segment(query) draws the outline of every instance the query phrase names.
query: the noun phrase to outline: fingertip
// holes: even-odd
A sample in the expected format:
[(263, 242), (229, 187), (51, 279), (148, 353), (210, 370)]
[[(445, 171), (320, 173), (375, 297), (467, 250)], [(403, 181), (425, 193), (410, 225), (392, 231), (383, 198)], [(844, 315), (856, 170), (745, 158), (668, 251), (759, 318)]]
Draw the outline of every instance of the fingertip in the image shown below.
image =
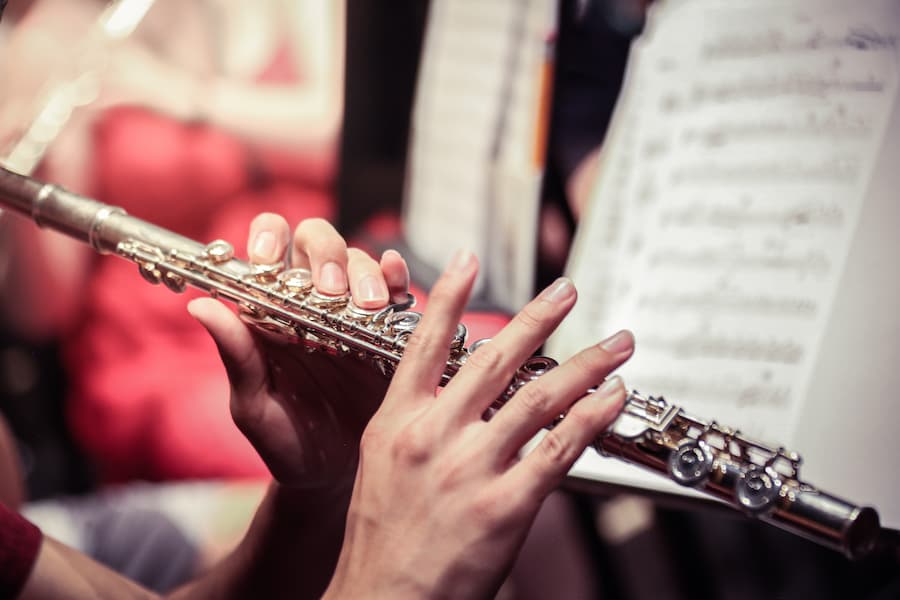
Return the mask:
[(445, 272), (456, 272), (465, 273), (477, 268), (478, 264), (478, 260), (474, 253), (467, 249), (458, 249), (455, 253), (446, 267)]
[(596, 394), (601, 397), (614, 398), (625, 390), (623, 379), (618, 375), (613, 375), (605, 379), (605, 381), (596, 389)]
[(604, 340), (600, 342), (600, 347), (611, 354), (618, 356), (634, 353), (635, 341), (633, 333), (629, 329), (624, 329), (617, 332)]
[(539, 294), (538, 299), (557, 304), (569, 303), (574, 304), (577, 297), (577, 291), (572, 280), (567, 277), (559, 277)]
[[(232, 311), (220, 301), (206, 297), (193, 299), (187, 303), (187, 312), (202, 325), (215, 340), (219, 341), (224, 338), (239, 335), (244, 328)], [(238, 334), (230, 333), (234, 331)]]
[(616, 374), (607, 378), (604, 382), (592, 395), (595, 400), (601, 406), (603, 425), (604, 427), (616, 417), (624, 405), (625, 400), (627, 396), (627, 391), (624, 382), (621, 377)]
[(348, 258), (348, 248), (345, 240), (327, 220), (320, 218), (312, 218), (303, 220), (296, 228), (293, 237), (293, 247), (295, 251), (293, 258), (298, 263), (294, 266), (309, 266), (315, 287), (319, 292), (331, 296), (339, 296), (349, 291)]
[(284, 258), (290, 238), (290, 228), (285, 218), (275, 213), (261, 213), (255, 217), (251, 223), (247, 244), (247, 254), (251, 262), (266, 264), (274, 263)]
[(382, 253), (380, 263), (381, 269), (389, 290), (391, 301), (395, 303), (407, 302), (410, 282), (410, 278), (408, 266), (404, 258), (395, 249), (389, 249)]
[(433, 287), (430, 295), (433, 296), (438, 289), (449, 286), (453, 289), (460, 284), (468, 289), (467, 296), (474, 285), (479, 269), (479, 263), (475, 254), (468, 250), (464, 249), (457, 250), (446, 266), (438, 280)]
[(401, 268), (406, 269), (406, 261), (398, 251), (394, 249), (387, 249), (382, 253), (380, 261), (382, 268), (393, 269), (397, 269)]
[(208, 317), (208, 302), (216, 302), (208, 298), (197, 298), (189, 301), (186, 308), (189, 314), (196, 320), (205, 326), (206, 321)]
[(349, 283), (347, 274), (345, 268), (340, 264), (334, 261), (329, 261), (323, 264), (316, 270), (315, 260), (313, 260), (313, 271), (316, 288), (323, 293), (330, 295), (340, 295), (346, 293), (349, 288)]

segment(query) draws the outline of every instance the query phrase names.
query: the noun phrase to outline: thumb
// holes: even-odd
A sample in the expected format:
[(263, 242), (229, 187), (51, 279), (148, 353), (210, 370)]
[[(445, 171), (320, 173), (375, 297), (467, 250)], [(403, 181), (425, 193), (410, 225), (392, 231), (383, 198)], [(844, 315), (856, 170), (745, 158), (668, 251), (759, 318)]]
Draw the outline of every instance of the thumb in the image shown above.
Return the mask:
[(252, 398), (265, 383), (267, 371), (264, 358), (256, 340), (249, 330), (232, 311), (220, 302), (209, 298), (197, 298), (188, 303), (187, 310), (207, 331), (215, 342), (236, 398)]

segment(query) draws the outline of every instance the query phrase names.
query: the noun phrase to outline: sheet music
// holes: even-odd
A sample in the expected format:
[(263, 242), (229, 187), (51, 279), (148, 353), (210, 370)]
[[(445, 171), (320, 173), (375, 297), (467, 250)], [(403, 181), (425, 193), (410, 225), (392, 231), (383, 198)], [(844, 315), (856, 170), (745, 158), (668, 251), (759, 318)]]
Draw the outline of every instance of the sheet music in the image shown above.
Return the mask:
[(466, 198), (482, 198), (488, 185), (486, 169), (472, 169), (472, 160), (488, 165), (491, 155), (491, 143), (501, 90), (503, 59), (508, 51), (508, 36), (489, 34), (506, 30), (512, 16), (511, 8), (507, 3), (435, 2), (429, 17), (412, 125), (412, 136), (405, 220), (408, 242), (422, 258), (433, 264), (443, 266), (448, 254), (458, 248), (468, 248), (480, 256), (485, 255), (487, 242), (480, 233), (488, 215), (487, 203), (466, 202)]
[[(842, 284), (850, 246), (866, 233), (857, 229), (897, 93), (899, 23), (897, 2), (720, 3), (695, 1), (667, 4), (652, 17), (647, 36), (637, 44), (616, 119), (633, 118), (626, 131), (609, 140), (611, 158), (580, 231), (568, 270), (581, 291), (581, 305), (550, 344), (551, 353), (564, 357), (624, 326), (635, 331), (639, 350), (622, 372), (629, 386), (666, 397), (691, 412), (740, 428), (750, 436), (787, 445), (814, 461), (806, 450), (818, 446), (807, 439), (806, 448), (793, 446), (799, 426), (808, 426), (815, 413), (844, 400), (820, 393), (814, 402), (809, 396), (824, 336), (833, 326), (833, 304)], [(867, 495), (863, 481), (852, 484), (823, 475), (837, 493), (877, 505), (885, 521), (900, 526), (900, 498), (886, 492)], [(634, 471), (586, 457), (578, 467), (594, 476), (633, 479)], [(865, 365), (856, 363), (847, 377), (864, 378)], [(616, 186), (610, 179), (622, 181), (612, 210), (608, 196)], [(897, 174), (880, 170), (880, 175), (897, 182)], [(877, 294), (880, 280), (874, 277), (869, 291)], [(644, 486), (659, 483), (640, 475)]]
[(509, 310), (518, 310), (532, 295), (539, 192), (543, 166), (534, 162), (534, 145), (543, 107), (539, 104), (546, 42), (555, 25), (555, 3), (551, 0), (480, 2), (473, 0), (445, 0), (432, 3), (420, 71), (412, 128), (411, 150), (405, 195), (404, 222), (407, 241), (417, 257), (440, 269), (457, 248), (467, 248), (479, 256), (483, 265), (475, 293), (485, 293), (492, 302)]

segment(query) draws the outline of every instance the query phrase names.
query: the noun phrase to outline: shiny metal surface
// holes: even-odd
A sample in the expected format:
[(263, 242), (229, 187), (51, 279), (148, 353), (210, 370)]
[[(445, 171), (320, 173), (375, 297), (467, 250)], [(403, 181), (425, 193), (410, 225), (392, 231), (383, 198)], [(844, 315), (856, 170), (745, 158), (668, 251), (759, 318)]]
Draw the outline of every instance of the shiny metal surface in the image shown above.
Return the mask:
[[(0, 204), (27, 216), (40, 225), (66, 233), (93, 246), (99, 252), (115, 254), (135, 263), (145, 280), (180, 293), (189, 285), (237, 305), (244, 320), (257, 328), (311, 349), (364, 358), (389, 377), (401, 358), (409, 336), (422, 316), (410, 309), (415, 298), (376, 312), (356, 308), (349, 297), (324, 296), (312, 289), (308, 271), (250, 264), (236, 259), (231, 244), (218, 240), (204, 245), (125, 214), (122, 210), (0, 168)], [(635, 391), (629, 393), (623, 412), (594, 445), (597, 452), (635, 464), (716, 498), (749, 515), (841, 551), (851, 558), (862, 557), (872, 549), (880, 530), (877, 511), (831, 496), (800, 479), (801, 458), (795, 453), (748, 439), (738, 431), (690, 415), (661, 397), (645, 396)], [(499, 411), (518, 389), (557, 366), (549, 357), (532, 357), (520, 368), (504, 393), (486, 414)], [(465, 348), (466, 329), (458, 327), (442, 381), (448, 382), (477, 347), (490, 341), (480, 340)]]

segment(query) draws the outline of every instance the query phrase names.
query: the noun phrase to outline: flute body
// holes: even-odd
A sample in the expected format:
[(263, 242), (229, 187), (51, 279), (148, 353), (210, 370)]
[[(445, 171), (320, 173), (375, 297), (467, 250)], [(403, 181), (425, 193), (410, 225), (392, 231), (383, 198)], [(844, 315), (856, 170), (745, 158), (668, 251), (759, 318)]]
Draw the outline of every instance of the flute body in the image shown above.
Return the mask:
[[(415, 298), (376, 311), (357, 308), (349, 297), (322, 296), (313, 288), (309, 270), (255, 265), (234, 258), (233, 246), (220, 240), (205, 245), (126, 214), (123, 210), (0, 168), (0, 204), (32, 219), (35, 223), (81, 240), (100, 252), (115, 254), (136, 264), (141, 275), (151, 283), (160, 283), (178, 293), (189, 285), (236, 304), (244, 320), (253, 326), (309, 348), (366, 359), (389, 378), (403, 354), (406, 342), (422, 315), (410, 310)], [(766, 445), (743, 436), (739, 431), (691, 415), (663, 399), (629, 392), (622, 414), (593, 444), (598, 452), (650, 470), (732, 506), (747, 514), (859, 559), (873, 550), (880, 531), (878, 513), (871, 507), (859, 506), (818, 489), (799, 478), (800, 456), (783, 448)], [(557, 365), (551, 357), (535, 356), (524, 363), (488, 412), (497, 411), (523, 386)], [(442, 380), (447, 383), (484, 340), (466, 346), (466, 328), (459, 324)]]

